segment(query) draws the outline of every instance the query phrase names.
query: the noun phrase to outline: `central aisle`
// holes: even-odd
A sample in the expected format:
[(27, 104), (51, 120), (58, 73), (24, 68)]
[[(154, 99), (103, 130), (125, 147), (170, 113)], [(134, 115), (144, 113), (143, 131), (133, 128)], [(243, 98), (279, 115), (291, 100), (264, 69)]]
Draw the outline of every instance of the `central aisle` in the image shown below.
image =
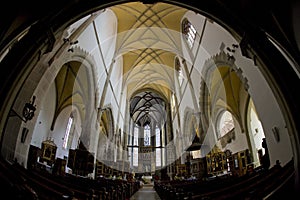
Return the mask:
[(161, 200), (159, 196), (156, 192), (153, 187), (153, 184), (146, 184), (142, 187), (144, 188), (138, 189), (140, 190), (136, 192), (130, 199), (131, 200)]

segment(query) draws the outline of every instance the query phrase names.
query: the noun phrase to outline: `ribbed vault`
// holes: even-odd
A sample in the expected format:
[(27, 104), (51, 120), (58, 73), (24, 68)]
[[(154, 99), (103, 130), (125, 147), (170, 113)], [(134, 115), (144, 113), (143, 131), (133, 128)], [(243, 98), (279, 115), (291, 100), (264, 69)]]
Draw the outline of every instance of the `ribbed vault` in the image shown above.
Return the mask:
[[(145, 92), (136, 96), (131, 96), (137, 91), (149, 88), (160, 93), (169, 100), (174, 87), (174, 60), (176, 55), (181, 54), (181, 19), (187, 10), (183, 8), (168, 4), (161, 3), (149, 4), (144, 4), (140, 2), (132, 2), (124, 4), (118, 5), (111, 7), (115, 14), (118, 20), (118, 27), (117, 48), (116, 56), (122, 55), (123, 59), (123, 86), (133, 101), (131, 104), (132, 108), (131, 113), (138, 122), (149, 121), (148, 117), (157, 121), (160, 117), (155, 114), (161, 112), (158, 107), (164, 107), (164, 104), (159, 105), (162, 101), (152, 92)], [(146, 114), (141, 114), (141, 111), (149, 112), (149, 108), (157, 110), (150, 115)], [(137, 110), (139, 111), (137, 115)]]
[(89, 78), (88, 73), (85, 67), (79, 62), (72, 61), (65, 64), (62, 67), (55, 79), (56, 95), (56, 108), (52, 125), (52, 129), (54, 128), (55, 122), (59, 114), (65, 108), (69, 106), (76, 106), (81, 116), (81, 120), (85, 118), (85, 113), (86, 105), (82, 102), (88, 102), (87, 99), (89, 96)]
[(134, 122), (139, 125), (142, 126), (149, 124), (152, 122), (155, 122), (159, 124), (165, 121), (166, 119), (166, 109), (164, 100), (161, 96), (154, 92), (146, 91), (135, 95), (131, 100), (130, 103), (130, 115)]

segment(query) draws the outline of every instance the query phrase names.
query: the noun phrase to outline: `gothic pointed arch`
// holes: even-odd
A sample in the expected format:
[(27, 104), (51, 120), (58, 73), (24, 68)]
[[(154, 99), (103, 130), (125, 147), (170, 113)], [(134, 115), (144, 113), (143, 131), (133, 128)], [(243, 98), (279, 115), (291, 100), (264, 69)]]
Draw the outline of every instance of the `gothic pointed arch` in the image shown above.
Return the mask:
[[(95, 103), (94, 92), (96, 87), (95, 84), (95, 80), (96, 76), (94, 68), (95, 65), (93, 60), (90, 55), (83, 50), (75, 46), (72, 51), (73, 52), (66, 53), (61, 62), (62, 64), (54, 80), (56, 91), (56, 104), (52, 123), (51, 128), (53, 131), (57, 117), (62, 110), (68, 106), (72, 106), (77, 108), (82, 121), (88, 120), (89, 116), (87, 114), (91, 112)], [(54, 63), (58, 64), (59, 62)]]
[[(187, 108), (186, 110), (185, 108), (184, 119), (183, 131), (184, 145), (185, 149), (187, 149), (195, 142), (199, 143), (200, 145), (200, 138), (202, 137), (200, 132), (199, 121), (199, 116), (191, 109)], [(200, 150), (200, 147), (199, 148)]]
[(241, 102), (245, 102), (245, 99), (249, 98), (249, 95), (247, 91), (249, 87), (246, 78), (242, 75), (242, 70), (235, 65), (235, 58), (231, 55), (222, 50), (221, 52), (212, 57), (205, 62), (202, 72), (202, 78), (200, 84), (201, 92), (199, 101), (203, 127), (207, 130), (209, 125), (210, 120), (216, 123), (219, 114), (227, 110), (234, 116), (242, 130), (244, 133), (244, 109), (245, 105), (241, 105)]

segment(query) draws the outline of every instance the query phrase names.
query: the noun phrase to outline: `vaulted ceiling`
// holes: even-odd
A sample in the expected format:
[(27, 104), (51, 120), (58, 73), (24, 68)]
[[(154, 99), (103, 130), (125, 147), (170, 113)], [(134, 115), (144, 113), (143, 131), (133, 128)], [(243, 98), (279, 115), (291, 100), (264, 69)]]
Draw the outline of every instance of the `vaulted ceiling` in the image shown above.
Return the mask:
[(74, 62), (69, 62), (65, 64), (61, 69), (57, 75), (55, 79), (56, 95), (56, 107), (54, 117), (51, 128), (54, 128), (55, 123), (58, 116), (62, 110), (71, 105), (77, 108), (82, 119), (84, 119), (86, 113), (85, 109), (86, 105), (85, 106), (84, 102), (88, 102), (87, 99), (89, 96), (89, 92), (88, 81), (89, 77), (85, 67), (82, 67), (82, 63), (73, 61)]
[[(123, 60), (123, 91), (127, 92), (130, 106), (130, 116), (138, 125), (145, 125), (153, 121), (157, 123), (165, 122), (166, 118), (166, 111), (172, 95), (175, 91), (175, 80), (178, 74), (175, 68), (175, 56), (182, 54), (181, 39), (181, 27), (183, 16), (188, 10), (187, 9), (164, 3), (148, 4), (137, 2), (123, 4), (117, 5), (109, 8), (116, 14), (118, 25), (118, 32), (117, 39), (116, 56), (122, 56)], [(85, 114), (84, 106), (77, 102), (84, 102), (84, 98), (88, 97), (89, 92), (87, 90), (88, 86), (87, 75), (86, 71), (78, 73), (80, 63), (72, 62), (65, 65), (56, 77), (57, 99), (57, 105), (55, 117), (67, 106), (72, 104), (78, 107), (83, 118)], [(229, 74), (236, 74), (228, 67), (221, 67), (211, 75), (211, 92), (221, 94), (220, 87), (224, 89), (225, 94), (223, 96), (215, 96), (215, 102), (225, 102), (229, 103), (233, 113), (237, 116), (239, 115), (238, 107), (240, 87), (241, 83), (239, 77)], [(226, 54), (221, 54), (225, 57), (222, 59), (227, 61)]]
[(163, 122), (165, 118), (166, 103), (164, 99), (169, 101), (174, 88), (174, 64), (175, 56), (181, 53), (181, 21), (183, 16), (187, 11), (187, 9), (164, 3), (146, 4), (139, 2), (132, 2), (111, 7), (118, 19), (118, 39), (117, 44), (118, 54), (122, 54), (123, 58), (123, 71), (124, 85), (127, 90), (127, 95), (131, 97), (130, 110), (130, 114), (137, 123), (141, 125), (149, 123), (150, 121)]
[(139, 125), (142, 126), (152, 123), (150, 122), (155, 122), (158, 124), (163, 124), (166, 120), (166, 107), (164, 99), (163, 99), (157, 94), (150, 91), (146, 91), (135, 95), (131, 100), (130, 103), (130, 114), (131, 118)]

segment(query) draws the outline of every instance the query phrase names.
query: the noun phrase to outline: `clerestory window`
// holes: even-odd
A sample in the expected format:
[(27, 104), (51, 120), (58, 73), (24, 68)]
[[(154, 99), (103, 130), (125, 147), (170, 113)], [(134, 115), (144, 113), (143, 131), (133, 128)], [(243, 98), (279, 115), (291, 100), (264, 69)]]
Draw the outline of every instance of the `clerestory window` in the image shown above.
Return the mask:
[(196, 30), (189, 20), (188, 19), (184, 19), (182, 25), (183, 28), (182, 29), (183, 34), (186, 40), (189, 47), (190, 48), (192, 48), (194, 44), (196, 36), (197, 31)]

